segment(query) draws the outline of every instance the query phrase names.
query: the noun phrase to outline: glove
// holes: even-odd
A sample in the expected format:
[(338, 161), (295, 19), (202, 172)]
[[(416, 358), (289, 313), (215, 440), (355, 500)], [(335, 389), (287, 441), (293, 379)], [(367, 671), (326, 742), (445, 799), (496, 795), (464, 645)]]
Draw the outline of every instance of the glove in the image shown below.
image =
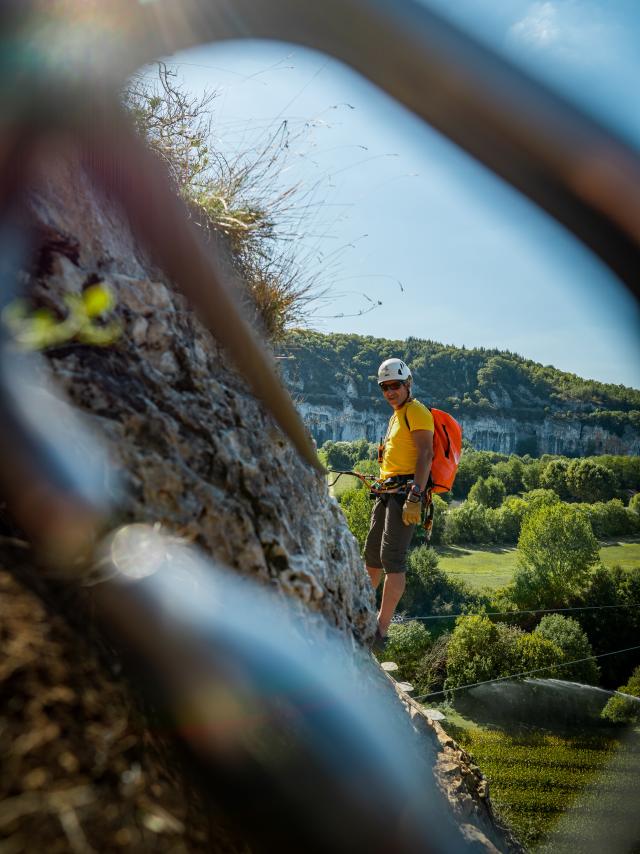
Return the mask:
[(421, 499), (412, 499), (410, 495), (404, 502), (402, 513), (402, 521), (406, 526), (419, 524), (421, 519)]

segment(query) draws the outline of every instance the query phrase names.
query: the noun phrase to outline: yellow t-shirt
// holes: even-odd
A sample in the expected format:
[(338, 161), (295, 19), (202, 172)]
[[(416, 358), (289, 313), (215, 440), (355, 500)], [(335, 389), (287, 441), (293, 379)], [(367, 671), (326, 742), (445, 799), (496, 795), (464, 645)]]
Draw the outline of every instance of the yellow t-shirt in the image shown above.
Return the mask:
[[(434, 424), (433, 417), (429, 409), (417, 400), (411, 400), (399, 410), (395, 410), (390, 419), (384, 443), (384, 453), (380, 471), (381, 479), (397, 475), (414, 474), (418, 455), (418, 451), (409, 431), (420, 430), (427, 430), (434, 431)], [(407, 429), (407, 418), (409, 425)]]

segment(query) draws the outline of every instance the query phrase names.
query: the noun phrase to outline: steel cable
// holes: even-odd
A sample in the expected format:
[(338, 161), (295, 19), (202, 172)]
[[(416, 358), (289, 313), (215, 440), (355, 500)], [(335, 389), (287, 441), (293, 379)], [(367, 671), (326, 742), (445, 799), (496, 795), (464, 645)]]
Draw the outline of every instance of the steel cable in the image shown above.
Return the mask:
[(417, 702), (421, 702), (426, 699), (476, 687), (518, 678), (523, 678), (530, 675), (547, 671), (557, 668), (562, 668), (585, 662), (640, 649), (640, 644), (632, 647), (577, 659), (568, 662), (556, 663), (544, 667), (509, 675), (453, 687), (426, 694), (413, 698)]

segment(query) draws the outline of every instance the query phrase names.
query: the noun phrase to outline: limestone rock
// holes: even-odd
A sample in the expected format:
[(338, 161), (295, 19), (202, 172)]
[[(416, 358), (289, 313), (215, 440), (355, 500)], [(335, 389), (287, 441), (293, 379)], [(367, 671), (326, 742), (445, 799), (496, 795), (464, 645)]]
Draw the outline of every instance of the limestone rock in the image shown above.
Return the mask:
[(365, 641), (375, 630), (372, 593), (354, 539), (320, 477), (309, 470), (300, 460), (184, 300), (138, 250), (123, 220), (94, 194), (82, 172), (62, 162), (45, 187), (33, 196), (31, 213), (42, 244), (38, 263), (25, 290), (34, 301), (64, 313), (64, 295), (95, 281), (104, 282), (114, 293), (124, 334), (110, 347), (62, 346), (48, 351), (51, 371), (72, 402), (92, 418), (111, 455), (113, 471), (125, 484), (117, 512), (121, 520), (157, 522), (195, 542), (219, 561), (280, 588), (287, 595), (301, 599), (309, 609), (323, 613), (329, 622)]

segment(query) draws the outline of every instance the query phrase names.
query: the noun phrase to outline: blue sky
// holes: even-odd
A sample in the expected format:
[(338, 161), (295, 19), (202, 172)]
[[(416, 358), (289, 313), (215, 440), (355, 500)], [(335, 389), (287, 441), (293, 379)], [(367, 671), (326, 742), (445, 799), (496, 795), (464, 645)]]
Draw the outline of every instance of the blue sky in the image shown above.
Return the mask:
[[(292, 245), (308, 273), (316, 274), (331, 298), (316, 305), (313, 328), (396, 338), (422, 337), (457, 345), (496, 347), (591, 378), (640, 387), (639, 308), (598, 261), (533, 206), (357, 74), (328, 57), (294, 46), (276, 43), (239, 42), (201, 48), (168, 58), (190, 90), (214, 89), (215, 147), (231, 158), (260, 149), (286, 119), (288, 139), (276, 185), (300, 187), (291, 212)], [(640, 142), (640, 110), (629, 102), (640, 81), (639, 9), (626, 1), (556, 0), (545, 2), (522, 0), (456, 0), (455, 15), (473, 31), (541, 77), (558, 81), (558, 86), (634, 142)], [(432, 0), (432, 4), (446, 12), (445, 0)]]

